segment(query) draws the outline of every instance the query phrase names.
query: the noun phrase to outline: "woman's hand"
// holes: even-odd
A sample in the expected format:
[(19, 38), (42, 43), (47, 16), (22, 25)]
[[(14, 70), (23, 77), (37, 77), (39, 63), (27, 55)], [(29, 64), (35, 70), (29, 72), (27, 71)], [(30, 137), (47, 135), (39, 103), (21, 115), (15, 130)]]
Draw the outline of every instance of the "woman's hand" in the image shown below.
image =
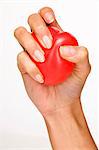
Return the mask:
[[(88, 52), (87, 48), (83, 47), (79, 47), (65, 46), (60, 47), (60, 54), (63, 59), (67, 60), (76, 64), (76, 66), (71, 76), (67, 80), (60, 84), (55, 86), (47, 86), (43, 84), (44, 81), (43, 76), (40, 71), (37, 67), (35, 63), (30, 59), (29, 55), (35, 60), (43, 63), (45, 59), (43, 50), (40, 47), (36, 42), (31, 35), (31, 33), (27, 31), (24, 27), (20, 27), (15, 30), (15, 36), (24, 49), (25, 50), (18, 55), (17, 60), (19, 69), (22, 75), (26, 90), (30, 98), (44, 117), (47, 127), (51, 143), (54, 150), (91, 150), (97, 150), (96, 146), (91, 136), (86, 123), (80, 102), (81, 91), (90, 72), (90, 65), (88, 57)], [(50, 26), (54, 26), (62, 30), (58, 24), (55, 17), (53, 10), (47, 7), (40, 10), (39, 13), (31, 15), (28, 20), (31, 29), (36, 35), (38, 39), (45, 48), (50, 48), (52, 44), (52, 38), (50, 33), (48, 29), (48, 25)]]
[[(17, 60), (19, 69), (22, 75), (27, 93), (30, 98), (42, 114), (45, 117), (48, 113), (52, 113), (57, 110), (67, 106), (67, 104), (70, 104), (76, 101), (79, 101), (82, 89), (89, 73), (90, 73), (90, 66), (88, 58), (88, 53), (87, 48), (83, 47), (76, 47), (68, 46), (70, 47), (65, 46), (61, 47), (60, 50), (60, 54), (62, 58), (70, 61), (76, 63), (76, 65), (75, 69), (70, 77), (65, 81), (61, 84), (54, 86), (46, 86), (42, 84), (44, 81), (43, 76), (40, 71), (34, 63), (30, 58), (29, 55), (34, 59), (37, 61), (43, 62), (45, 59), (43, 50), (40, 47), (31, 35), (31, 33), (27, 31), (24, 27), (20, 27), (15, 30), (15, 36), (19, 42), (25, 50), (25, 51), (22, 52), (18, 54)], [(32, 31), (35, 33), (38, 39), (44, 47), (50, 48), (52, 44), (52, 38), (47, 26), (49, 24), (50, 26), (54, 26), (62, 30), (60, 26), (58, 24), (55, 17), (53, 10), (50, 8), (44, 7), (46, 8), (41, 9), (38, 14), (33, 14), (28, 18), (28, 22)]]

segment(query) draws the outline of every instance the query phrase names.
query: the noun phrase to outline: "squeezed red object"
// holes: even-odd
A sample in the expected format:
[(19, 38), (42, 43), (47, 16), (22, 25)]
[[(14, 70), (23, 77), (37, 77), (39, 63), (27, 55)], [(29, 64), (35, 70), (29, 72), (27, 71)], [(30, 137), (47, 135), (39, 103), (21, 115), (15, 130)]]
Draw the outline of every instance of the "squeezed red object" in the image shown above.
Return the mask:
[(60, 30), (55, 27), (49, 27), (49, 29), (51, 33), (53, 38), (52, 47), (49, 49), (44, 48), (39, 42), (34, 33), (32, 33), (32, 35), (34, 38), (38, 43), (45, 53), (45, 62), (41, 63), (40, 62), (36, 62), (36, 61), (32, 59), (38, 67), (42, 74), (43, 74), (44, 78), (44, 84), (47, 85), (55, 85), (61, 83), (68, 78), (71, 74), (75, 66), (75, 64), (63, 59), (60, 55), (59, 49), (61, 45), (62, 47), (63, 45), (72, 46), (78, 46), (78, 43), (75, 37), (69, 33), (65, 32), (61, 32)]

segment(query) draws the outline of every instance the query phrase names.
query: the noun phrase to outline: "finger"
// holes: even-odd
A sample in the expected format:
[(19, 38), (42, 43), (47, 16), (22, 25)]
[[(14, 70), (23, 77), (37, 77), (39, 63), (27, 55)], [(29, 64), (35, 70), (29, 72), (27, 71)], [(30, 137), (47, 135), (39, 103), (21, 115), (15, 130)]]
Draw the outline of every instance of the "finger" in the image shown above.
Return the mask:
[(40, 83), (43, 83), (44, 81), (43, 76), (35, 64), (35, 63), (32, 62), (29, 56), (26, 52), (22, 51), (24, 52), (19, 53), (17, 57), (17, 61), (18, 67), (20, 71), (22, 74), (22, 75), (27, 73), (31, 78)]
[(51, 49), (52, 43), (52, 37), (50, 32), (46, 25), (46, 24), (42, 18), (39, 14), (34, 14), (30, 16), (29, 15), (28, 22), (32, 30), (35, 34), (39, 41), (44, 47), (49, 49), (50, 47)]
[(74, 63), (76, 63), (76, 68), (79, 70), (77, 71), (83, 74), (89, 74), (91, 67), (89, 61), (88, 55), (88, 51), (87, 48), (79, 46), (61, 46), (60, 49), (60, 54), (62, 58)]
[(44, 62), (45, 61), (44, 52), (38, 44), (33, 38), (31, 34), (23, 27), (20, 27), (16, 29), (14, 33), (14, 34), (18, 41), (22, 46), (31, 56), (35, 61), (40, 62)]
[(62, 30), (55, 17), (54, 11), (49, 7), (46, 7), (42, 8), (39, 12), (39, 13), (47, 24), (52, 24), (50, 25), (56, 27), (61, 30)]

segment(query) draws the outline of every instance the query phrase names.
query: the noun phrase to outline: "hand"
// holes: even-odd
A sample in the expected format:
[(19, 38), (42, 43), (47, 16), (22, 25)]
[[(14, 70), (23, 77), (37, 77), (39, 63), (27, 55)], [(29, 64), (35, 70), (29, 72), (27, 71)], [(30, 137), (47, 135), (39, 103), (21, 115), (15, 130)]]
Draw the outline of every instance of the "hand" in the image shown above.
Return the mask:
[[(31, 33), (27, 31), (24, 27), (20, 27), (15, 30), (15, 36), (19, 42), (25, 50), (19, 54), (17, 58), (18, 64), (19, 69), (22, 75), (26, 90), (30, 98), (35, 105), (45, 118), (46, 114), (52, 113), (59, 109), (63, 108), (69, 104), (71, 104), (75, 102), (75, 101), (79, 101), (82, 89), (89, 73), (90, 71), (90, 66), (88, 58), (88, 53), (87, 48), (83, 47), (79, 47), (65, 46), (60, 47), (60, 54), (62, 58), (70, 61), (76, 63), (76, 66), (71, 76), (65, 81), (61, 84), (54, 86), (46, 86), (42, 84), (44, 82), (43, 77), (43, 76), (40, 71), (32, 61), (29, 56), (29, 55), (34, 59), (37, 61), (43, 62), (45, 60), (43, 51), (33, 38), (31, 35)], [(28, 22), (32, 31), (35, 33), (38, 39), (44, 47), (50, 48), (52, 44), (52, 38), (50, 33), (47, 27), (48, 25), (57, 27), (60, 30), (62, 30), (58, 23), (57, 23), (53, 10), (50, 8), (44, 7), (46, 8), (41, 9), (38, 14), (33, 14), (29, 17)]]

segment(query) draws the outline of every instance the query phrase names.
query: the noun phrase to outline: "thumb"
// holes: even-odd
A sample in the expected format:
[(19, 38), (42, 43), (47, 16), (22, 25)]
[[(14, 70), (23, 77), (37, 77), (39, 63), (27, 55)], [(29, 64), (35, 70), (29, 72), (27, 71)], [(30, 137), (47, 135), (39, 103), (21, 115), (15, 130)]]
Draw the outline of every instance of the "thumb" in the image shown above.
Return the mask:
[(76, 65), (74, 72), (75, 70), (77, 75), (77, 72), (80, 76), (81, 77), (86, 78), (90, 72), (91, 68), (89, 61), (88, 51), (87, 48), (86, 48), (82, 46), (61, 46), (60, 49), (60, 54), (63, 59), (67, 60), (76, 64)]

